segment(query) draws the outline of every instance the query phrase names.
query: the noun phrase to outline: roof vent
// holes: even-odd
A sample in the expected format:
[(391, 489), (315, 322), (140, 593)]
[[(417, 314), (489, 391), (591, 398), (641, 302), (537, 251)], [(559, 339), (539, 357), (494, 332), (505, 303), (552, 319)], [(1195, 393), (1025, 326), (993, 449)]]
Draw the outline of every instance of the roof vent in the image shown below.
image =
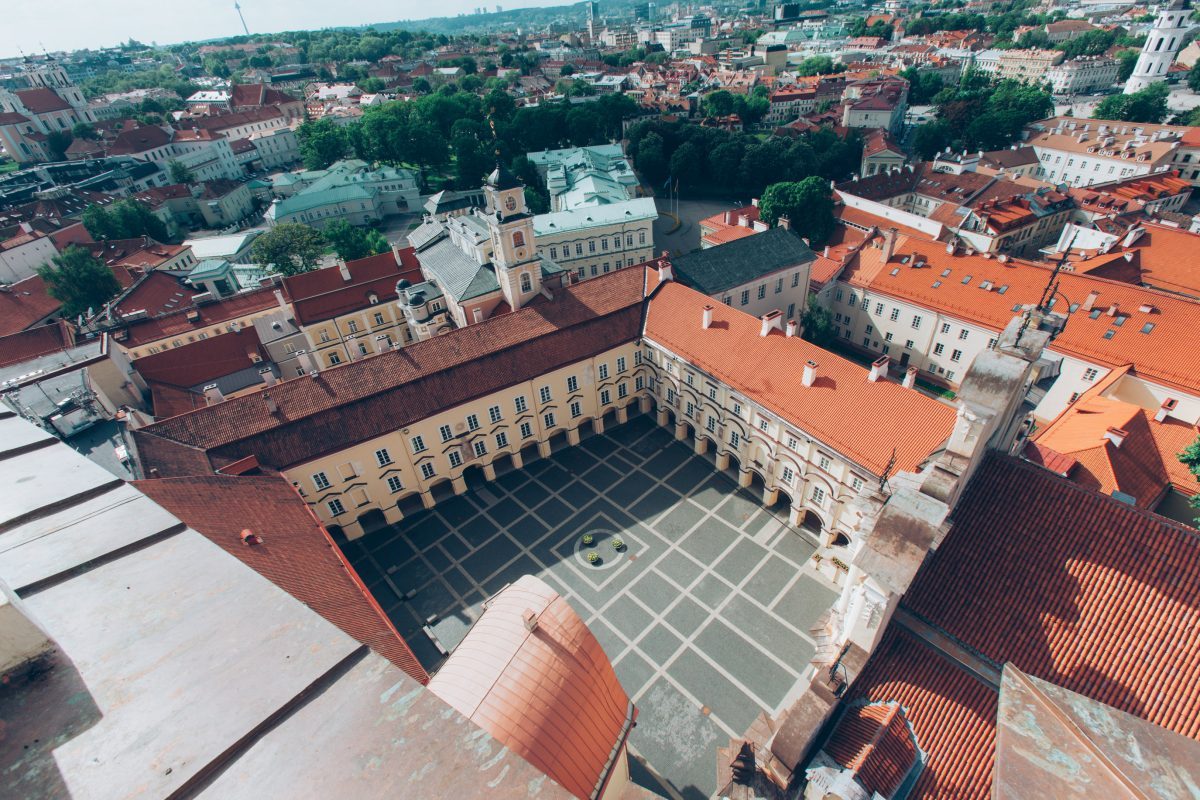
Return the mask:
[(527, 608), (522, 613), (522, 619), (525, 629), (531, 633), (537, 629), (538, 625), (539, 615), (532, 610)]
[(261, 545), (264, 541), (261, 536), (254, 533), (249, 529), (243, 529), (240, 533), (240, 539), (243, 545), (250, 546)]
[(1109, 427), (1105, 434), (1105, 438), (1112, 443), (1116, 448), (1120, 448), (1128, 435), (1127, 431), (1114, 427)]
[(1166, 420), (1176, 408), (1178, 404), (1178, 400), (1174, 398), (1168, 398), (1163, 401), (1160, 407), (1156, 412), (1154, 418), (1156, 422), (1162, 422)]

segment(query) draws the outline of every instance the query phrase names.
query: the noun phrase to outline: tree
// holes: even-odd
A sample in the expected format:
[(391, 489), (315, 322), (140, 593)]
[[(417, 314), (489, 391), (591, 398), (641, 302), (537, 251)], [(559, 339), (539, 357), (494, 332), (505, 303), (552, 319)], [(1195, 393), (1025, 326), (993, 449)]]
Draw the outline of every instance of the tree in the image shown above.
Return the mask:
[(297, 131), (300, 151), (305, 167), (312, 170), (325, 169), (345, 155), (348, 143), (344, 129), (328, 118), (315, 121), (309, 121), (302, 124)]
[(560, 72), (560, 77), (567, 77), (575, 73), (575, 69), (573, 65), (568, 62), (561, 67)]
[(37, 272), (46, 285), (48, 294), (62, 304), (62, 315), (69, 318), (88, 313), (89, 309), (94, 313), (99, 312), (104, 304), (120, 292), (121, 287), (109, 267), (86, 250), (76, 245), (70, 245), (63, 252), (52, 259), (53, 266), (45, 265), (38, 268)]
[(341, 219), (328, 222), (322, 232), (326, 241), (333, 247), (339, 258), (345, 261), (351, 261), (389, 251), (390, 247), (386, 239), (378, 230), (358, 228)]
[(90, 235), (97, 241), (136, 238), (144, 235), (164, 243), (170, 238), (165, 224), (144, 205), (136, 200), (126, 199), (107, 206), (94, 205), (87, 207), (82, 216), (82, 223)]
[(45, 140), (45, 144), (52, 161), (64, 161), (66, 152), (73, 140), (72, 131), (61, 130), (56, 130), (46, 134)]
[(703, 158), (703, 153), (695, 143), (688, 141), (679, 146), (670, 159), (670, 174), (685, 187), (693, 187), (699, 182), (704, 171), (702, 164)]
[(1139, 91), (1129, 94), (1114, 95), (1107, 97), (1096, 106), (1092, 118), (1096, 119), (1148, 123), (1161, 123), (1169, 113), (1167, 99), (1170, 90), (1165, 83), (1154, 83)]
[(412, 84), (412, 88), (415, 93), (424, 94), (428, 94), (432, 88), (428, 80), (423, 77), (419, 77), (414, 79)]
[(795, 71), (800, 76), (812, 76), (833, 74), (839, 71), (840, 65), (835, 65), (831, 57), (827, 56), (814, 56), (805, 59), (798, 64)]
[(317, 230), (300, 223), (281, 223), (257, 238), (252, 247), (252, 255), (256, 262), (268, 266), (272, 271), (288, 276), (310, 271), (315, 267), (324, 250), (326, 240)]
[(664, 141), (659, 134), (651, 131), (641, 142), (637, 150), (635, 161), (636, 165), (650, 181), (656, 183), (664, 179), (668, 173), (668, 163), (664, 147)]
[(801, 333), (802, 338), (820, 347), (829, 347), (836, 339), (833, 320), (829, 310), (819, 303), (815, 294), (810, 293), (807, 305), (800, 319)]
[(829, 182), (818, 176), (812, 176), (798, 182), (775, 183), (767, 187), (760, 200), (760, 217), (772, 226), (783, 216), (787, 217), (792, 229), (809, 240), (810, 245), (815, 248), (823, 246), (834, 230), (832, 191)]
[(71, 129), (72, 136), (76, 139), (80, 139), (95, 140), (99, 138), (94, 126), (89, 123), (83, 122), (78, 122)]
[(168, 169), (170, 177), (173, 183), (178, 184), (189, 184), (195, 182), (195, 175), (189, 168), (177, 160), (170, 160), (168, 163)]
[(1120, 50), (1117, 54), (1117, 59), (1119, 63), (1118, 78), (1118, 82), (1123, 83), (1131, 76), (1136, 66), (1137, 61), (1140, 56), (1140, 51), (1135, 49)]
[(1187, 75), (1187, 85), (1194, 91), (1200, 92), (1200, 61), (1196, 61), (1198, 62), (1192, 66)]
[[(1200, 482), (1200, 437), (1177, 455), (1178, 460), (1187, 467), (1192, 476)], [(1200, 510), (1200, 492), (1191, 497), (1190, 502), (1191, 509)], [(1200, 515), (1193, 520), (1200, 524)]]

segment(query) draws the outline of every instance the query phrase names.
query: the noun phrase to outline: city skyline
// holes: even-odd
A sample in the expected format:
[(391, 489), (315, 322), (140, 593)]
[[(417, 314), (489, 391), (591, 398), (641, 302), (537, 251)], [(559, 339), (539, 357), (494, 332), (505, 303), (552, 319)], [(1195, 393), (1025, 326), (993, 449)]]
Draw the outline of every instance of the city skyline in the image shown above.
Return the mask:
[[(131, 0), (120, 4), (107, 0), (97, 3), (67, 0), (55, 6), (55, 25), (46, 27), (44, 8), (21, 5), (8, 10), (7, 25), (0, 29), (0, 59), (47, 52), (108, 48), (133, 38), (141, 42), (164, 45), (241, 36), (243, 31), (232, 0), (201, 0), (172, 6), (167, 14), (162, 4), (148, 0)], [(432, 16), (428, 6), (409, 0), (396, 3), (379, 0), (362, 0), (350, 9), (309, 0), (248, 0), (240, 5), (251, 34), (377, 24)], [(473, 0), (452, 0), (437, 7), (442, 17), (468, 12), (481, 5)], [(519, 7), (549, 6), (559, 4), (559, 0), (528, 0)]]

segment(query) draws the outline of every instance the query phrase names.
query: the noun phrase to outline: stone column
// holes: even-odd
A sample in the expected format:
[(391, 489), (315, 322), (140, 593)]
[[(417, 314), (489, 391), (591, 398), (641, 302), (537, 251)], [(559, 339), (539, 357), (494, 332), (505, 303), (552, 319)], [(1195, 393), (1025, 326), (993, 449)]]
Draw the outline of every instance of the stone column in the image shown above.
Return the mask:
[(434, 508), (436, 503), (433, 497), (432, 492), (427, 490), (420, 493), (421, 500), (424, 508), (428, 510)]
[(723, 470), (728, 469), (729, 465), (730, 456), (728, 452), (722, 451), (719, 450), (716, 454), (715, 461), (715, 465), (718, 470)]
[(694, 450), (695, 454), (702, 455), (707, 452), (709, 441), (707, 438), (699, 437), (699, 436), (695, 439)]
[(538, 441), (537, 447), (540, 457), (545, 458), (549, 457), (552, 451), (549, 440)]
[(797, 528), (801, 525), (804, 513), (804, 508), (798, 505), (793, 505), (790, 509), (789, 520), (789, 524)]
[(675, 439), (678, 441), (684, 441), (687, 437), (687, 425), (683, 422), (676, 422), (675, 427)]
[(343, 532), (347, 539), (352, 541), (362, 538), (365, 533), (358, 520), (348, 523), (342, 527)]
[(651, 409), (651, 401), (649, 395), (644, 394), (640, 396), (638, 401), (641, 413), (648, 413)]
[(465, 493), (468, 487), (464, 478), (460, 475), (451, 479), (453, 491), (455, 495), (460, 495)]
[(763, 498), (762, 502), (764, 506), (769, 507), (773, 506), (778, 500), (778, 488), (768, 488), (764, 487), (763, 492)]
[(577, 428), (572, 428), (567, 431), (567, 440), (570, 445), (575, 446), (579, 444), (580, 440), (580, 435)]
[(657, 424), (666, 427), (668, 419), (668, 414), (667, 409), (660, 407), (657, 412), (656, 418), (657, 420)]
[(628, 421), (629, 411), (629, 404), (618, 408), (616, 418), (618, 424), (623, 424)]
[(593, 431), (597, 434), (603, 434), (605, 430), (604, 416), (602, 415), (597, 417), (593, 421)]
[(743, 469), (739, 471), (738, 480), (738, 485), (742, 488), (750, 488), (753, 479), (751, 470)]
[(485, 479), (490, 482), (496, 480), (496, 473), (494, 465), (491, 462), (482, 467)]
[(521, 469), (524, 467), (523, 458), (520, 451), (512, 453), (511, 459), (514, 469)]
[(404, 514), (400, 510), (397, 505), (393, 505), (384, 509), (383, 509), (386, 521), (390, 524), (395, 524), (399, 522), (404, 518)]

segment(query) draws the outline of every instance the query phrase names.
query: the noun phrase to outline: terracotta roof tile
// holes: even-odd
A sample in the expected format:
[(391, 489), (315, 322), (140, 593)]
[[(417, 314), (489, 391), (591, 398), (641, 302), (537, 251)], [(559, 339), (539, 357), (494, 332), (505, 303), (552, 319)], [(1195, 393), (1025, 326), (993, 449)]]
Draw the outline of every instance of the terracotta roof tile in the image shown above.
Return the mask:
[(43, 355), (65, 349), (69, 344), (64, 338), (62, 326), (57, 322), (51, 323), (0, 337), (0, 368), (18, 363)]
[[(120, 341), (128, 347), (134, 347), (167, 338), (183, 335), (269, 308), (277, 303), (272, 286), (244, 292), (216, 302), (193, 308), (185, 308), (167, 313), (161, 316), (138, 321), (128, 326), (126, 338)], [(188, 320), (188, 314), (195, 310), (199, 316), (195, 321)]]
[(307, 376), (286, 381), (269, 390), (278, 410), (271, 414), (257, 392), (148, 426), (135, 433), (144, 460), (165, 475), (184, 468), (194, 471), (200, 462), (218, 466), (254, 454), (265, 464), (280, 468), (361, 442), (489, 392), (534, 377), (637, 338), (640, 332), (643, 271), (631, 267), (556, 292), (556, 298), (424, 342), (326, 370), (314, 378)]
[[(135, 481), (133, 485), (188, 525), (325, 618), (348, 635), (372, 648), (420, 683), (428, 683), (428, 675), (326, 531), (292, 487), (281, 477), (207, 475), (192, 477)], [(247, 529), (262, 539), (257, 544), (243, 544), (241, 532)]]
[(56, 93), (50, 89), (41, 87), (25, 90), (18, 90), (14, 93), (28, 110), (36, 114), (50, 113), (70, 110), (71, 106)]
[(345, 263), (351, 279), (346, 282), (339, 268), (326, 268), (286, 278), (285, 283), (298, 322), (307, 325), (365, 308), (370, 305), (369, 295), (374, 295), (377, 302), (387, 302), (397, 299), (396, 283), (401, 279), (416, 283), (422, 280), (419, 264), (412, 248), (404, 248), (399, 251), (399, 258), (391, 251)]
[(251, 356), (261, 355), (260, 339), (254, 326), (247, 326), (235, 333), (231, 332), (211, 337), (136, 359), (131, 363), (145, 379), (182, 388), (190, 388), (256, 365)]
[(0, 291), (0, 336), (7, 336), (21, 331), (41, 321), (59, 310), (61, 303), (50, 296), (42, 279), (36, 275), (11, 284), (5, 291)]
[[(568, 602), (538, 578), (527, 574), (494, 596), (462, 642), (429, 683), (430, 691), (581, 799), (598, 796), (611, 769), (615, 751), (626, 739), (637, 714), (600, 644)], [(522, 616), (530, 612), (536, 616), (536, 629), (529, 631)]]
[(156, 316), (191, 306), (193, 297), (198, 291), (184, 285), (178, 278), (163, 272), (153, 271), (145, 274), (123, 295), (113, 307), (117, 312), (124, 314), (143, 309), (151, 316)]
[(840, 765), (855, 772), (859, 781), (872, 793), (878, 793), (884, 797), (891, 797), (917, 761), (918, 753), (901, 704), (894, 702), (879, 702), (852, 705), (839, 720), (837, 727), (823, 749)]
[[(756, 401), (785, 420), (879, 476), (883, 472), (895, 447), (897, 468), (912, 471), (948, 437), (956, 416), (955, 409), (890, 380), (868, 381), (867, 370), (831, 352), (777, 330), (764, 337), (760, 335), (761, 321), (675, 282), (667, 282), (650, 300), (645, 329), (646, 336)], [(811, 388), (800, 385), (806, 361), (818, 363), (818, 378)], [(713, 305), (713, 323), (707, 330), (700, 327), (704, 307)]]

